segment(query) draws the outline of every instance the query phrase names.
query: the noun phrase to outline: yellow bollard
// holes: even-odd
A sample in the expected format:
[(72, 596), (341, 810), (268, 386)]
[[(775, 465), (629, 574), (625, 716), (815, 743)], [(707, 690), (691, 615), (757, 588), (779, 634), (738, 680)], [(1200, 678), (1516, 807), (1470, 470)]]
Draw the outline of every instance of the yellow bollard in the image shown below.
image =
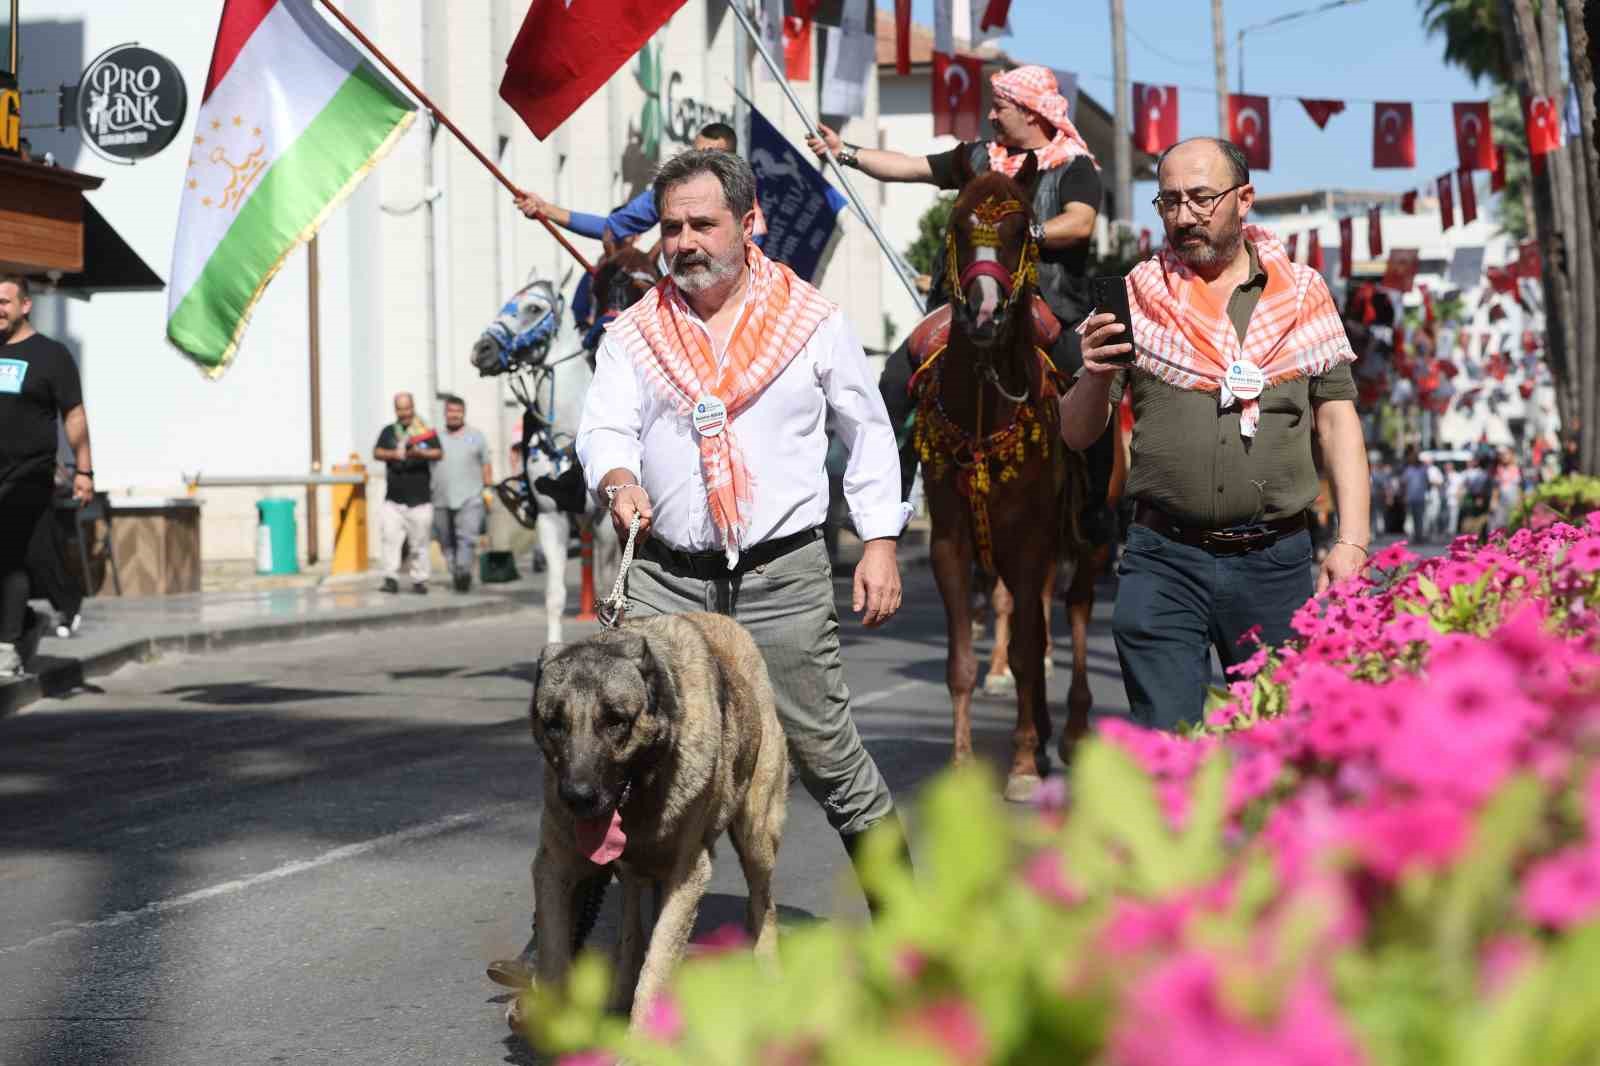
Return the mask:
[[(360, 484), (337, 484), (330, 487), (335, 520), (332, 574), (366, 572), (369, 561), (367, 518), (366, 483), (364, 478)], [(365, 475), (366, 469), (357, 453), (352, 453), (349, 464), (337, 464), (332, 467), (332, 473)]]

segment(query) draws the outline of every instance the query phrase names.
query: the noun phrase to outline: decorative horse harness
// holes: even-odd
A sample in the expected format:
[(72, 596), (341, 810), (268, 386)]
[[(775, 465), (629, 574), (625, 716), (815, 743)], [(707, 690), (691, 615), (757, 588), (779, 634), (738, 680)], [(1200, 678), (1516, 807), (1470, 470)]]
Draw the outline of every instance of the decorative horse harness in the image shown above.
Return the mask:
[[(1043, 347), (1034, 344), (1036, 362), (1019, 396), (1002, 387), (992, 362), (984, 358), (974, 368), (981, 388), (987, 382), (1013, 407), (1008, 421), (987, 435), (983, 432), (981, 402), (977, 406), (977, 424), (971, 432), (956, 424), (946, 413), (940, 398), (944, 354), (947, 350), (952, 305), (967, 305), (966, 287), (978, 277), (989, 276), (999, 284), (1002, 296), (995, 315), (1007, 316), (1017, 295), (1037, 284), (1039, 245), (1029, 235), (1014, 273), (994, 259), (975, 260), (961, 270), (954, 226), (946, 237), (946, 280), (951, 300), (940, 321), (925, 335), (924, 346), (935, 345), (925, 358), (914, 333), (911, 350), (921, 361), (907, 388), (917, 398), (916, 451), (930, 478), (942, 478), (948, 462), (956, 465), (956, 489), (970, 501), (978, 559), (987, 571), (995, 572), (988, 500), (995, 475), (1003, 484), (1016, 478), (1031, 449), (1047, 462), (1051, 457), (1059, 416), (1055, 400), (1061, 393), (1062, 377)], [(973, 211), (972, 246), (1000, 248), (999, 222), (1008, 215), (1028, 213), (1020, 200), (989, 197)], [(1030, 310), (1036, 325), (1034, 337), (1059, 335), (1059, 325), (1035, 294)]]

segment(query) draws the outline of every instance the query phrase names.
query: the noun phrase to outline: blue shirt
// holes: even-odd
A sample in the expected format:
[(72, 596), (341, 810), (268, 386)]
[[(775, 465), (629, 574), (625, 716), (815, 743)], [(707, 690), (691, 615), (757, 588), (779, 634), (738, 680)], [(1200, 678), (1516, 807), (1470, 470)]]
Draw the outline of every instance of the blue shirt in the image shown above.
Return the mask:
[(607, 216), (570, 211), (569, 229), (580, 235), (594, 239), (601, 239), (604, 231), (609, 230), (614, 238), (625, 238), (645, 232), (655, 226), (659, 222), (652, 189), (647, 188), (627, 203)]

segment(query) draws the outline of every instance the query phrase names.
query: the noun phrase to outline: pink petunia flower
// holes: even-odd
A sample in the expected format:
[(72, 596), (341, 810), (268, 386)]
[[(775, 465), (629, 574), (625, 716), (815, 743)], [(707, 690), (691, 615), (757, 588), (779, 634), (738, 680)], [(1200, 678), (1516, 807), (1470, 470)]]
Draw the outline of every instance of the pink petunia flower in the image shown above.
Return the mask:
[(1402, 540), (1390, 545), (1376, 553), (1371, 560), (1372, 565), (1383, 570), (1393, 570), (1416, 561), (1418, 557), (1408, 549), (1407, 542)]
[(1566, 558), (1567, 565), (1585, 574), (1593, 573), (1600, 569), (1600, 536), (1589, 536), (1575, 543), (1570, 549)]
[(980, 1018), (972, 1007), (958, 998), (950, 997), (929, 1003), (911, 1012), (907, 1019), (910, 1029), (919, 1036), (943, 1050), (957, 1064), (979, 1064), (988, 1060), (989, 1046)]
[(1534, 865), (1524, 878), (1521, 899), (1521, 910), (1534, 922), (1557, 929), (1566, 929), (1600, 915), (1600, 848), (1592, 843), (1567, 849)]
[(683, 1036), (685, 1025), (682, 1013), (675, 1000), (668, 994), (662, 993), (649, 1004), (643, 1024), (644, 1031), (653, 1038), (665, 1043), (675, 1043)]
[(1059, 852), (1046, 849), (1036, 853), (1026, 864), (1022, 874), (1024, 883), (1038, 895), (1044, 899), (1064, 907), (1072, 907), (1082, 902), (1084, 898), (1083, 893), (1071, 883), (1066, 873), (1063, 857)]
[(1350, 825), (1355, 848), (1362, 861), (1381, 877), (1394, 881), (1412, 869), (1442, 868), (1459, 855), (1468, 838), (1468, 819), (1462, 805), (1436, 796), (1426, 796), (1407, 800), (1378, 801), (1352, 812)]

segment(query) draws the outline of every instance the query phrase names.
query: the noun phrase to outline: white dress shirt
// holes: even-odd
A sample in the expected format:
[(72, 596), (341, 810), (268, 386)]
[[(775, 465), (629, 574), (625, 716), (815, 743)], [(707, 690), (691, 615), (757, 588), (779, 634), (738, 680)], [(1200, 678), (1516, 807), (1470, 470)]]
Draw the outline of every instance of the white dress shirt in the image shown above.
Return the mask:
[[(910, 514), (900, 500), (900, 469), (894, 432), (861, 345), (841, 311), (835, 310), (819, 327), (801, 351), (752, 403), (731, 418), (730, 430), (752, 476), (753, 496), (744, 543), (746, 548), (824, 524), (828, 513), (829, 483), (825, 465), (830, 425), (850, 452), (842, 484), (853, 522), (862, 540), (898, 536)], [(703, 480), (699, 442), (688, 413), (658, 391), (611, 333), (602, 340), (575, 444), (590, 492), (598, 494), (601, 479), (614, 468), (634, 472), (652, 500), (652, 535), (674, 549), (699, 552), (726, 549), (711, 518)], [(708, 329), (720, 365), (722, 348)], [(690, 320), (705, 330), (705, 324), (690, 311)]]

